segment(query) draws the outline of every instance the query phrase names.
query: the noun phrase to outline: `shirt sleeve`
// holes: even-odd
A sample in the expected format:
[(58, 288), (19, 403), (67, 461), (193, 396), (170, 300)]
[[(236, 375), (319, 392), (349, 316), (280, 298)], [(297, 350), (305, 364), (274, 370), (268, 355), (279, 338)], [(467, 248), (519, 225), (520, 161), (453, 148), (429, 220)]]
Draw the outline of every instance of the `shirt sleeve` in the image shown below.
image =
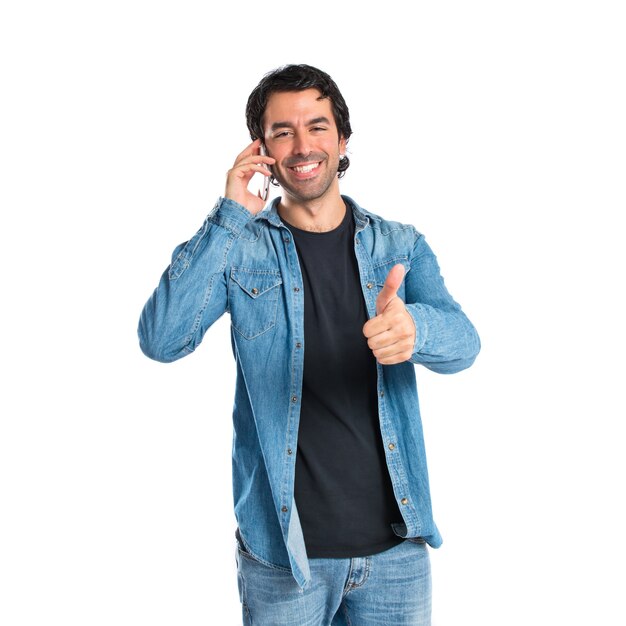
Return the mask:
[(476, 329), (449, 293), (442, 278), (436, 257), (422, 235), (416, 232), (416, 237), (410, 261), (410, 268), (405, 278), (406, 307), (413, 320), (416, 330), (416, 335), (414, 347), (410, 362), (420, 364), (438, 373), (454, 373), (467, 368), (473, 363), (480, 350), (480, 341)]
[(144, 307), (139, 320), (138, 332), (140, 347), (146, 356), (161, 362), (171, 362), (190, 354), (200, 343), (206, 331), (227, 309), (227, 289), (226, 270), (229, 252), (246, 224), (253, 216), (245, 207), (229, 199), (220, 198), (195, 235), (188, 241), (180, 245), (174, 250), (171, 263), (163, 274), (158, 285)]

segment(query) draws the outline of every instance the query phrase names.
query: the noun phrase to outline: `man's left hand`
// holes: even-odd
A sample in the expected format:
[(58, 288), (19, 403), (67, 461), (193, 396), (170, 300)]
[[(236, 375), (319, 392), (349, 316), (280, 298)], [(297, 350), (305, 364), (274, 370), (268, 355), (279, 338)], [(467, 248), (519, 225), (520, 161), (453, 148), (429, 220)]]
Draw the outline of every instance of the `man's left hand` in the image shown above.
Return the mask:
[(397, 264), (390, 270), (383, 287), (376, 300), (376, 316), (368, 321), (363, 328), (363, 332), (368, 341), (368, 345), (380, 364), (387, 365), (400, 363), (409, 360), (412, 354), (416, 335), (415, 325), (403, 302), (397, 293), (404, 277), (405, 272), (403, 264)]

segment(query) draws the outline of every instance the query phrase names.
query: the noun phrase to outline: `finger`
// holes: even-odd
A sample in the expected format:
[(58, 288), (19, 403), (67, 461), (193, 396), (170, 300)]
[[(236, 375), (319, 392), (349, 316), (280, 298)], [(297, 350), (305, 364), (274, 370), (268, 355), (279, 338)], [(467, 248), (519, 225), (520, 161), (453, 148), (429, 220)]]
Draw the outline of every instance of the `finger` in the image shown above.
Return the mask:
[(400, 327), (393, 327), (388, 330), (375, 335), (368, 338), (367, 342), (370, 349), (375, 350), (381, 349), (399, 342), (406, 342), (407, 346), (412, 347), (415, 341), (415, 336), (411, 329), (405, 326)]
[(405, 274), (405, 270), (403, 264), (397, 264), (392, 267), (387, 276), (382, 289), (378, 295), (376, 301), (376, 311), (378, 315), (383, 312), (391, 300), (397, 297), (397, 292), (401, 284)]
[(368, 339), (386, 331), (390, 330), (391, 326), (388, 319), (385, 318), (381, 315), (379, 315), (366, 322), (363, 328), (363, 333)]
[(247, 155), (236, 161), (233, 166), (233, 169), (246, 165), (251, 164), (264, 164), (267, 166), (272, 165), (277, 161), (272, 157), (261, 155)]
[(405, 340), (402, 340), (385, 347), (372, 351), (378, 361), (383, 364), (388, 364), (402, 362), (408, 360), (412, 355), (412, 345)]
[(378, 363), (382, 365), (392, 365), (402, 363), (410, 360), (412, 355), (407, 352), (400, 352), (402, 353), (395, 354), (389, 357), (377, 359)]
[(265, 166), (252, 162), (248, 162), (232, 168), (227, 173), (224, 197), (239, 203), (249, 210), (254, 214), (260, 210), (264, 204), (263, 198), (257, 198), (256, 193), (251, 193), (248, 186), (256, 173), (268, 177), (272, 175), (271, 171)]
[(255, 163), (247, 163), (233, 168), (230, 172), (239, 178), (251, 178), (255, 173), (259, 173), (265, 176), (272, 176), (271, 172), (265, 167), (263, 165), (259, 165)]
[(382, 332), (368, 338), (367, 343), (369, 348), (373, 351), (382, 349), (396, 343), (399, 339), (391, 330), (387, 330)]
[(276, 161), (274, 158), (269, 156), (260, 154), (261, 139), (257, 139), (247, 146), (235, 159), (232, 169), (248, 163), (252, 163), (259, 164), (263, 163), (267, 166), (273, 165)]
[(236, 156), (235, 163), (236, 163), (240, 160), (248, 156), (255, 154), (259, 154), (260, 151), (261, 139), (256, 139), (251, 143), (242, 151)]

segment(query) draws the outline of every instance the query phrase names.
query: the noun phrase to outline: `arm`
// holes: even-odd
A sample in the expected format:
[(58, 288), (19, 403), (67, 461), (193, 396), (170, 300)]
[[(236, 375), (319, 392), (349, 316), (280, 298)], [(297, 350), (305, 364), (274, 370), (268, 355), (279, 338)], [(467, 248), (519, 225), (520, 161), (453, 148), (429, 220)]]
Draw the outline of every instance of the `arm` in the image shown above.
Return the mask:
[[(410, 268), (406, 275), (403, 264), (395, 265), (390, 271), (376, 301), (376, 315), (365, 324), (363, 331), (378, 362), (384, 365), (391, 365), (407, 361), (422, 365), (438, 373), (455, 373), (470, 366), (478, 354), (480, 343), (476, 330), (447, 291), (440, 273), (436, 258), (422, 236), (416, 232), (416, 237), (410, 260)], [(406, 304), (397, 294), (404, 278)]]
[(261, 163), (272, 165), (274, 158), (259, 155), (260, 141), (257, 140), (244, 149), (237, 157), (227, 176), (225, 197), (220, 199), (195, 236), (175, 249), (170, 266), (166, 269), (156, 289), (144, 307), (140, 319), (138, 332), (141, 350), (150, 358), (163, 362), (171, 362), (189, 354), (199, 345), (206, 331), (227, 309), (227, 281), (226, 272), (228, 254), (246, 223), (263, 208), (263, 200), (248, 191), (247, 185), (256, 171), (269, 177), (270, 173)]
[(449, 293), (446, 288), (435, 256), (422, 235), (416, 232), (416, 238), (411, 257), (410, 269), (405, 278), (406, 307), (415, 325), (415, 340), (410, 361), (416, 364), (421, 364), (438, 373), (454, 373), (469, 367), (474, 361), (480, 349), (480, 341), (475, 328)]
[(171, 263), (162, 276), (159, 284), (144, 307), (140, 318), (138, 330), (140, 346), (145, 355), (160, 362), (171, 362), (189, 354), (199, 345), (207, 329), (225, 312), (227, 304), (227, 289), (225, 271), (229, 251), (246, 223), (252, 216), (245, 208), (229, 199), (223, 198), (216, 205), (194, 237), (174, 250)]

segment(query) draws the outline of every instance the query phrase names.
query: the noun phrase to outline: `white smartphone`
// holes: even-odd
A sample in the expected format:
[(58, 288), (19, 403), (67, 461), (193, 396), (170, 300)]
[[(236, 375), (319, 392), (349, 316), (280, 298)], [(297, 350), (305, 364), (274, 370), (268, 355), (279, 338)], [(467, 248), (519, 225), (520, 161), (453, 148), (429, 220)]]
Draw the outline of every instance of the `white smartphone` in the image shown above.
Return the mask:
[[(264, 202), (266, 202), (269, 196), (270, 180), (271, 177), (263, 175), (263, 184), (261, 192), (261, 196)], [(264, 144), (261, 142), (260, 149), (260, 154), (263, 156), (267, 156), (267, 152)], [(269, 170), (269, 167), (264, 163), (264, 167)]]

